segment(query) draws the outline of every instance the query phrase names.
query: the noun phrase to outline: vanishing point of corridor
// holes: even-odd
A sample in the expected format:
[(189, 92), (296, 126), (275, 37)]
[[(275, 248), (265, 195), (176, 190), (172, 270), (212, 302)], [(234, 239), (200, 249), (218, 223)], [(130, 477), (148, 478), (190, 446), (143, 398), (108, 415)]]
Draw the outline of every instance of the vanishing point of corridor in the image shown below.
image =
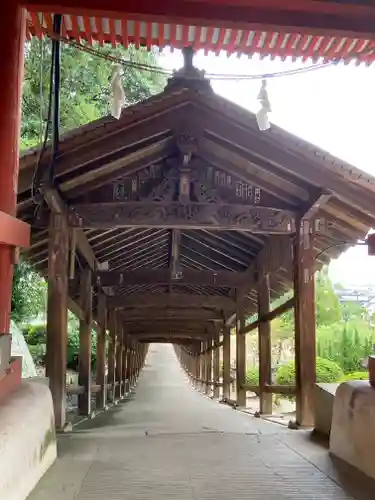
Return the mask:
[(136, 500), (161, 499), (186, 500), (251, 499), (346, 500), (371, 498), (364, 492), (352, 491), (347, 473), (340, 474), (332, 464), (326, 451), (319, 445), (310, 442), (308, 434), (301, 431), (291, 431), (282, 426), (261, 420), (212, 401), (192, 389), (179, 365), (171, 345), (151, 345), (145, 368), (135, 392), (128, 400), (76, 428), (72, 434), (61, 435), (59, 442), (59, 459), (30, 496), (29, 500)]

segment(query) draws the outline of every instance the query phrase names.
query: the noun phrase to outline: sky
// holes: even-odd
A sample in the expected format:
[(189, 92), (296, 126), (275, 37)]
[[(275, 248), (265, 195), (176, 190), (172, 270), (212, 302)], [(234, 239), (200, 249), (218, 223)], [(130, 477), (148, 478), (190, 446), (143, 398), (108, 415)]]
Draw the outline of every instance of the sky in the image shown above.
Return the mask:
[[(375, 176), (374, 148), (375, 144), (374, 122), (375, 118), (375, 67), (357, 67), (352, 63), (348, 65), (332, 66), (298, 75), (269, 79), (267, 87), (272, 109), (270, 117), (271, 122), (327, 151), (337, 157)], [(230, 59), (224, 54), (217, 56), (200, 52), (194, 56), (194, 65), (210, 74), (255, 75), (273, 73), (303, 66), (302, 64), (265, 59), (230, 56)], [(361, 285), (375, 286), (375, 257), (367, 257), (367, 246), (359, 246), (350, 249), (331, 263), (329, 270), (332, 280), (345, 286)], [(257, 97), (260, 87), (260, 80), (245, 81), (241, 80), (222, 81), (213, 79), (212, 88), (219, 94), (252, 111), (256, 112), (259, 108)], [(180, 51), (165, 51), (162, 56), (162, 66), (169, 69), (179, 69), (182, 65), (182, 56)]]

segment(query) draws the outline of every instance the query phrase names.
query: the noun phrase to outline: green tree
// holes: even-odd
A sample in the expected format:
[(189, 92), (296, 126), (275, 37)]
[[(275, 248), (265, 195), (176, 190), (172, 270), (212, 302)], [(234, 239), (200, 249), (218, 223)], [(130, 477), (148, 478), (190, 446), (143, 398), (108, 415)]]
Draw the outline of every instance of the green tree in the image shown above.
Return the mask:
[(41, 315), (45, 312), (46, 304), (46, 281), (35, 271), (31, 265), (22, 260), (19, 264), (14, 266), (14, 271), (12, 295), (12, 309), (11, 316), (14, 321), (18, 323), (24, 322)]
[(316, 317), (317, 325), (329, 325), (341, 320), (341, 314), (340, 303), (338, 298), (334, 291), (331, 279), (329, 278), (328, 271), (328, 267), (325, 267), (316, 273), (316, 279), (315, 283), (316, 291)]
[[(62, 133), (109, 114), (110, 90), (109, 82), (113, 67), (113, 63), (78, 49), (71, 45), (62, 44), (61, 67), (61, 105), (60, 125)], [(41, 115), (45, 126), (49, 97), (49, 78), (51, 54), (51, 43), (48, 39), (38, 40), (34, 38), (26, 43), (25, 50), (25, 72), (23, 94), (23, 118), (21, 132), (21, 148), (33, 147), (40, 143)], [(127, 104), (132, 104), (145, 99), (162, 90), (165, 84), (165, 79), (157, 73), (125, 67), (122, 78)], [(157, 66), (159, 56), (154, 52), (149, 52), (143, 49), (137, 50), (132, 45), (127, 49), (120, 47), (114, 48), (107, 45), (99, 49), (101, 54), (115, 56), (119, 58), (148, 65)]]

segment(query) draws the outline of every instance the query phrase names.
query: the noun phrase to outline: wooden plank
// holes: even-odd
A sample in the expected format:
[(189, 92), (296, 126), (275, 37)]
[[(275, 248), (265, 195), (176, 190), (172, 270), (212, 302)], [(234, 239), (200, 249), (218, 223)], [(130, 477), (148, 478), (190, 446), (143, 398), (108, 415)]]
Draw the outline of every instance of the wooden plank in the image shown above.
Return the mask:
[(313, 246), (314, 238), (314, 227), (307, 221), (302, 221), (301, 230), (297, 232), (295, 244), (294, 261), (295, 330), (295, 355), (296, 377), (296, 420), (298, 425), (302, 427), (313, 427), (314, 421), (314, 387), (316, 379), (316, 366), (315, 303), (314, 256)]
[(98, 299), (98, 319), (99, 327), (97, 331), (96, 365), (96, 384), (100, 386), (101, 390), (96, 394), (96, 408), (100, 410), (106, 407), (107, 392), (106, 387), (106, 337), (107, 319), (106, 296), (102, 293), (100, 293)]
[[(271, 385), (272, 381), (271, 362), (272, 364), (271, 347), (271, 326), (270, 321), (261, 321), (258, 326), (258, 341), (259, 363), (259, 388), (260, 408), (259, 410), (261, 414), (272, 414), (272, 394), (266, 393), (265, 389), (266, 385)], [(266, 316), (270, 313), (270, 297), (269, 276), (267, 273), (263, 273), (261, 266), (258, 270), (258, 317), (262, 318)]]
[[(123, 287), (129, 285), (154, 284), (167, 285), (169, 282), (170, 274), (168, 269), (156, 269), (144, 268), (133, 271), (123, 271), (119, 270), (113, 271), (100, 271), (95, 274), (94, 280), (98, 286), (119, 286)], [(187, 285), (192, 284), (197, 285), (219, 287), (240, 287), (248, 282), (248, 275), (245, 273), (238, 273), (230, 271), (215, 271), (190, 269), (184, 268), (180, 277), (176, 281), (176, 285)]]
[(245, 319), (243, 307), (243, 295), (237, 290), (236, 296), (237, 310), (236, 333), (236, 395), (237, 405), (242, 408), (246, 407), (246, 392), (243, 388), (246, 381), (246, 336), (239, 333), (244, 329)]
[(248, 333), (257, 328), (258, 328), (261, 323), (265, 322), (269, 322), (276, 318), (293, 307), (295, 303), (295, 299), (296, 298), (292, 297), (279, 306), (260, 318), (245, 326), (241, 333), (244, 334)]
[(235, 308), (235, 301), (231, 298), (227, 297), (213, 296), (193, 294), (194, 295), (172, 293), (174, 294), (144, 294), (116, 295), (108, 298), (108, 306), (112, 308), (121, 309), (151, 309), (186, 308), (205, 308), (223, 310), (230, 310)]
[(84, 228), (142, 227), (155, 227), (175, 229), (184, 229), (239, 230), (248, 231), (255, 234), (289, 234), (294, 232), (295, 226), (294, 221), (295, 213), (288, 210), (282, 210), (255, 205), (221, 204), (190, 202), (185, 203), (177, 202), (160, 202), (128, 201), (126, 202), (98, 203), (85, 203), (72, 205), (70, 223), (74, 226)]
[(64, 429), (66, 421), (65, 407), (66, 395), (66, 374), (67, 352), (67, 311), (68, 287), (69, 230), (65, 216), (61, 213), (50, 213), (49, 241), (48, 272), (47, 330), (46, 377), (48, 377), (54, 405), (55, 423), (57, 429)]
[(79, 385), (84, 387), (84, 393), (79, 395), (78, 400), (79, 415), (91, 415), (91, 387), (92, 383), (91, 370), (91, 363), (92, 341), (91, 337), (92, 315), (92, 272), (88, 266), (82, 270), (80, 278), (80, 297), (81, 307), (84, 314), (84, 318), (80, 320), (80, 339), (79, 362), (79, 376), (78, 381)]

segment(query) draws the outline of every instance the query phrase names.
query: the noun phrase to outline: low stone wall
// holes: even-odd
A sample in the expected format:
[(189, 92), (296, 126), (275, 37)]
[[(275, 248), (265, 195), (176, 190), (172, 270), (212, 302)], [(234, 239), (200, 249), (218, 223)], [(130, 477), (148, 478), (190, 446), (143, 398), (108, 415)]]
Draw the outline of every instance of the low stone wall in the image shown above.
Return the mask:
[(331, 430), (335, 395), (339, 384), (337, 383), (318, 383), (315, 387), (314, 400), (315, 422), (314, 429), (321, 434), (329, 437)]
[(375, 389), (366, 381), (351, 381), (340, 384), (336, 392), (333, 415), (330, 439), (330, 450), (332, 454), (347, 462), (369, 476), (375, 479), (375, 462), (374, 458), (375, 442)]
[(22, 381), (20, 387), (0, 404), (0, 499), (9, 500), (25, 500), (40, 479), (56, 459), (57, 453), (52, 399), (49, 389), (45, 384), (32, 379)]

